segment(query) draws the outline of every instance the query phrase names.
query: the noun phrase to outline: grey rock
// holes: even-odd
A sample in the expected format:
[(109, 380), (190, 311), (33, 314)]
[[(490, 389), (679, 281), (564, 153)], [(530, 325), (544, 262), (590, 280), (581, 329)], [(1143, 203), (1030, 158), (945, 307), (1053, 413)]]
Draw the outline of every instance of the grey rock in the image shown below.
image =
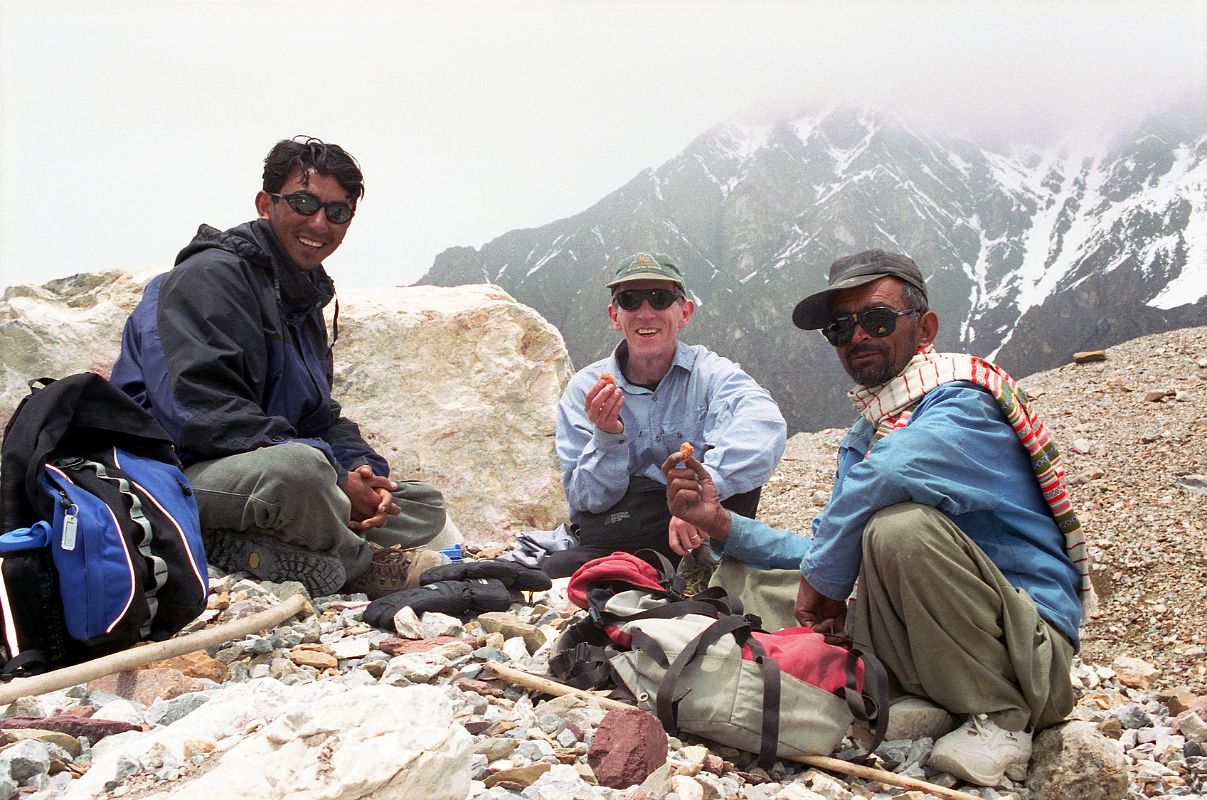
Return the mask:
[(1121, 800), (1126, 796), (1130, 782), (1127, 761), (1118, 743), (1104, 736), (1090, 723), (1074, 721), (1041, 732), (1035, 737), (1027, 787), (1035, 796), (1050, 800)]
[(485, 647), (474, 650), (471, 655), (477, 660), (505, 663), (509, 663), (511, 660), (505, 653), (496, 648), (490, 647)]
[(1184, 476), (1178, 479), (1177, 484), (1178, 487), (1194, 494), (1207, 495), (1207, 475), (1192, 474)]
[(105, 788), (112, 789), (119, 785), (128, 777), (136, 774), (140, 772), (142, 767), (138, 760), (130, 755), (122, 754), (117, 759), (112, 777), (109, 781), (105, 783)]
[(539, 740), (530, 740), (519, 743), (512, 755), (514, 759), (531, 763), (555, 759), (554, 749), (547, 741)]
[(560, 800), (605, 800), (605, 796), (600, 788), (587, 784), (575, 770), (573, 766), (557, 764), (552, 767), (529, 787), (522, 792), (521, 796), (530, 800), (543, 800), (543, 798), (556, 798)]
[(0, 718), (6, 719), (16, 717), (43, 717), (47, 716), (46, 712), (38, 698), (26, 696), (18, 698), (8, 705)]
[(518, 747), (519, 743), (516, 739), (505, 737), (488, 737), (475, 743), (474, 747), (475, 753), (482, 754), (490, 761), (495, 761), (509, 757), (514, 750)]
[(546, 733), (553, 733), (566, 723), (574, 724), (581, 730), (595, 727), (603, 718), (605, 713), (599, 705), (571, 695), (566, 695), (541, 704), (536, 711), (537, 725)]
[(46, 745), (33, 739), (24, 739), (0, 752), (0, 774), (7, 774), (20, 785), (28, 785), (35, 776), (48, 774), (51, 759)]
[(491, 774), (491, 765), (488, 756), (481, 754), (474, 754), (470, 760), (470, 772), (472, 780), (483, 780)]
[(928, 759), (934, 747), (934, 741), (928, 737), (923, 737), (913, 741), (905, 759), (904, 767), (916, 766), (921, 767)]
[(244, 652), (260, 655), (272, 653), (278, 648), (277, 644), (271, 639), (266, 637), (258, 637), (244, 643), (243, 648)]
[(1130, 704), (1119, 709), (1116, 714), (1125, 728), (1136, 730), (1151, 727), (1153, 722), (1150, 716), (1137, 704)]
[(810, 788), (814, 792), (827, 800), (851, 800), (854, 795), (841, 781), (823, 773), (811, 771)]
[(158, 700), (146, 711), (146, 721), (153, 725), (170, 725), (191, 713), (205, 704), (216, 694), (215, 690), (188, 693), (169, 700)]
[(89, 690), (85, 689), (79, 697), (79, 704), (83, 706), (89, 706), (98, 708), (110, 702), (123, 699), (118, 695), (99, 690)]

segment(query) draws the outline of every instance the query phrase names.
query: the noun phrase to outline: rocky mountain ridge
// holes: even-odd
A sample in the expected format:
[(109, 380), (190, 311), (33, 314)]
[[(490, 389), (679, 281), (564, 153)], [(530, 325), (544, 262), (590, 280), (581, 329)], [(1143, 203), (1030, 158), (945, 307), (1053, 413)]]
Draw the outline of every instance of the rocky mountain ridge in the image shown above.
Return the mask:
[(821, 337), (794, 329), (789, 316), (795, 301), (824, 285), (826, 269), (833, 258), (873, 246), (908, 253), (921, 265), (942, 321), (938, 346), (984, 356), (992, 354), (1017, 377), (1064, 363), (1074, 351), (1104, 347), (1144, 334), (1202, 323), (1207, 316), (1207, 121), (1151, 120), (1142, 129), (1109, 145), (1064, 144), (1045, 149), (993, 149), (910, 128), (882, 114), (848, 108), (762, 127), (720, 126), (701, 135), (677, 157), (638, 176), (581, 213), (538, 228), (508, 232), (480, 248), (452, 248), (440, 254), (421, 284), (496, 283), (560, 329), (574, 364), (580, 367), (606, 354), (616, 342), (603, 310), (608, 298), (603, 285), (620, 257), (640, 249), (670, 252), (685, 270), (698, 311), (683, 335), (738, 361), (778, 399), (792, 430), (816, 430), (844, 423), (846, 381)]

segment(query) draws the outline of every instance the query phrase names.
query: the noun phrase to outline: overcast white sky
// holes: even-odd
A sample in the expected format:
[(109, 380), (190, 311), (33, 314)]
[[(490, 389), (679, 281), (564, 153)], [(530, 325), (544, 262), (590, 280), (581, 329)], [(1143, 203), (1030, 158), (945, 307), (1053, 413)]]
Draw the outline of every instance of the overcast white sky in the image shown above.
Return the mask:
[(1036, 139), (1103, 124), (1123, 124), (1177, 101), (1203, 104), (1207, 71), (1207, 0), (1128, 2), (956, 2), (698, 2), (585, 2), (534, 0), (427, 2), (236, 0), (104, 0), (65, 2), (0, 1), (0, 287), (109, 268), (167, 268), (202, 221), (223, 229), (251, 218), (264, 155), (276, 140), (304, 132), (343, 145), (360, 160), (368, 191), (344, 245), (326, 264), (341, 288), (411, 283), (429, 268), (437, 252), (454, 245), (478, 246), (516, 227), (534, 227), (581, 211), (646, 167), (662, 163), (713, 124), (734, 119), (757, 121), (842, 101), (900, 110), (968, 134), (1001, 130)]

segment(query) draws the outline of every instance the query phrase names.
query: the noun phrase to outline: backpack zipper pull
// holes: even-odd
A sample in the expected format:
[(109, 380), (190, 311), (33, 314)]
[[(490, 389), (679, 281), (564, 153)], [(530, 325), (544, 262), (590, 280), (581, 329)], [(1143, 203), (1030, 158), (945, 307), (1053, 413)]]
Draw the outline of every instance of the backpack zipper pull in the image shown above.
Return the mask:
[(72, 503), (66, 510), (63, 522), (62, 549), (66, 551), (74, 551), (76, 544), (76, 532), (78, 520), (78, 507)]

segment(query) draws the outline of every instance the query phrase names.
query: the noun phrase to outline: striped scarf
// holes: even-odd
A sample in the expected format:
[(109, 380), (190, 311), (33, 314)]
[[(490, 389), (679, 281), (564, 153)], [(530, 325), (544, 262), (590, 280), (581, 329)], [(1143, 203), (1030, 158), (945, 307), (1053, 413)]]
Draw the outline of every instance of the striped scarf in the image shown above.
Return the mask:
[(1097, 611), (1097, 598), (1089, 579), (1085, 537), (1069, 498), (1059, 452), (1021, 387), (1000, 367), (981, 358), (959, 354), (939, 353), (928, 346), (912, 358), (901, 373), (886, 383), (876, 387), (857, 386), (848, 394), (859, 413), (875, 427), (872, 445), (891, 432), (907, 425), (915, 405), (929, 391), (951, 381), (967, 381), (982, 387), (992, 395), (1029, 455), (1039, 485), (1058, 527), (1064, 536), (1066, 551), (1080, 575), (1079, 594), (1084, 621)]

